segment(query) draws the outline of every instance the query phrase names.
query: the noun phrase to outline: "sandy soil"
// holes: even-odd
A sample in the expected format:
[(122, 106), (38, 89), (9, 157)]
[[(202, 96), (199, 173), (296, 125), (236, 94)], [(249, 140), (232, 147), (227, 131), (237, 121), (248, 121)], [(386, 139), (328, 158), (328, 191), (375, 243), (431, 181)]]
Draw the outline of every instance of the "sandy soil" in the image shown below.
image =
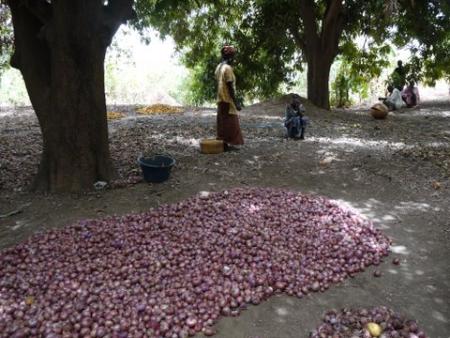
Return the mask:
[[(0, 216), (19, 209), (19, 214), (0, 218), (0, 249), (20, 242), (34, 232), (65, 225), (79, 219), (144, 211), (161, 204), (178, 201), (202, 191), (216, 191), (239, 186), (270, 186), (323, 195), (351, 206), (370, 219), (394, 240), (391, 256), (381, 265), (382, 278), (373, 278), (373, 268), (325, 292), (298, 299), (279, 295), (245, 312), (239, 318), (223, 318), (217, 326), (220, 338), (256, 338), (305, 337), (320, 321), (321, 313), (330, 308), (385, 305), (418, 320), (431, 338), (450, 338), (450, 193), (449, 171), (450, 149), (450, 103), (429, 102), (416, 109), (393, 113), (385, 120), (373, 120), (367, 111), (354, 110), (325, 112), (306, 106), (311, 122), (305, 141), (285, 140), (281, 117), (287, 98), (245, 108), (241, 118), (246, 144), (240, 151), (214, 155), (201, 155), (197, 149), (200, 138), (214, 136), (215, 119), (214, 110), (189, 108), (183, 115), (137, 117), (133, 107), (110, 107), (126, 112), (128, 118), (110, 123), (111, 145), (114, 160), (125, 188), (104, 190), (78, 195), (41, 195), (26, 192), (26, 188), (37, 168), (40, 149), (40, 135), (37, 122), (29, 108), (0, 111)], [(169, 152), (178, 160), (169, 181), (161, 184), (131, 184), (139, 174), (136, 159), (139, 153)], [(398, 268), (390, 263), (395, 256), (402, 260)]]

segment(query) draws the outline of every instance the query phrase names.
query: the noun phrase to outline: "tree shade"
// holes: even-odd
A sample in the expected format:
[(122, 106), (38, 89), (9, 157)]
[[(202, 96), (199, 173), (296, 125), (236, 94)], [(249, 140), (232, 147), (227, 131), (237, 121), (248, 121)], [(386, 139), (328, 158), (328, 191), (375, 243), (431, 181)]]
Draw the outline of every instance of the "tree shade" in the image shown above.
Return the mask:
[[(450, 5), (447, 0), (378, 0), (370, 1), (348, 0), (234, 0), (177, 1), (173, 0), (79, 0), (75, 1), (27, 0), (0, 0), (0, 69), (14, 46), (10, 64), (21, 71), (42, 131), (44, 147), (41, 163), (34, 188), (49, 191), (76, 191), (90, 188), (95, 181), (102, 180), (108, 181), (113, 175), (109, 152), (104, 87), (104, 59), (106, 50), (119, 26), (132, 18), (134, 26), (143, 31), (150, 26), (159, 30), (163, 36), (172, 35), (183, 57), (184, 63), (194, 71), (193, 96), (198, 102), (215, 99), (214, 72), (221, 44), (226, 42), (235, 44), (239, 52), (236, 71), (243, 96), (263, 98), (275, 94), (283, 83), (290, 84), (296, 71), (307, 65), (309, 99), (319, 107), (329, 108), (329, 75), (331, 65), (338, 55), (347, 59), (353, 72), (373, 77), (384, 65), (388, 42), (409, 47), (413, 54), (410, 69), (415, 78), (431, 83), (439, 78), (450, 76)], [(362, 48), (354, 41), (361, 36), (368, 37), (368, 44)]]

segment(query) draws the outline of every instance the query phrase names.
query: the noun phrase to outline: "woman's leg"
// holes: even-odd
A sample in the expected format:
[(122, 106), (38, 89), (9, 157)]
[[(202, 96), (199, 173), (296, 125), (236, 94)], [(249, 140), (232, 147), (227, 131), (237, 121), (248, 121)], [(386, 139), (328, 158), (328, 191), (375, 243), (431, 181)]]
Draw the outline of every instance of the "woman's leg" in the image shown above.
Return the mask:
[(220, 140), (224, 140), (225, 134), (225, 128), (224, 115), (224, 111), (228, 112), (229, 107), (228, 109), (223, 103), (218, 103), (217, 114), (217, 139)]
[(229, 145), (240, 145), (244, 144), (244, 142), (241, 131), (240, 126), (239, 119), (238, 115), (230, 114), (229, 115), (230, 103), (220, 102), (218, 106), (217, 125), (217, 139), (222, 140)]

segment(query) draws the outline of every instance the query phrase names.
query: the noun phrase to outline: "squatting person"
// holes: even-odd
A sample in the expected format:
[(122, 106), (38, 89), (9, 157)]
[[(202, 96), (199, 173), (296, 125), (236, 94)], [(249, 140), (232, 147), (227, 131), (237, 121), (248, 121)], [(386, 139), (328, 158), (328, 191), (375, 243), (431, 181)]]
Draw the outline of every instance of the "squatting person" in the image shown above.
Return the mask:
[(284, 125), (286, 129), (288, 138), (298, 139), (303, 140), (304, 138), (305, 130), (307, 123), (307, 118), (303, 115), (305, 111), (305, 107), (301, 104), (299, 95), (293, 95), (291, 102), (286, 108), (285, 119)]

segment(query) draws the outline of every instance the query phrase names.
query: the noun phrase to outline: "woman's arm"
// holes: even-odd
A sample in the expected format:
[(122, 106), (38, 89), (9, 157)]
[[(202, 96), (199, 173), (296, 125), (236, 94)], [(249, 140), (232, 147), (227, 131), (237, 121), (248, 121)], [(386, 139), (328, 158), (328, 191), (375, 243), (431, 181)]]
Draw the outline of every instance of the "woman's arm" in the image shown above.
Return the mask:
[(235, 92), (233, 84), (233, 82), (226, 82), (227, 86), (230, 96), (232, 99), (235, 105), (237, 110), (240, 111), (242, 109), (236, 98)]

